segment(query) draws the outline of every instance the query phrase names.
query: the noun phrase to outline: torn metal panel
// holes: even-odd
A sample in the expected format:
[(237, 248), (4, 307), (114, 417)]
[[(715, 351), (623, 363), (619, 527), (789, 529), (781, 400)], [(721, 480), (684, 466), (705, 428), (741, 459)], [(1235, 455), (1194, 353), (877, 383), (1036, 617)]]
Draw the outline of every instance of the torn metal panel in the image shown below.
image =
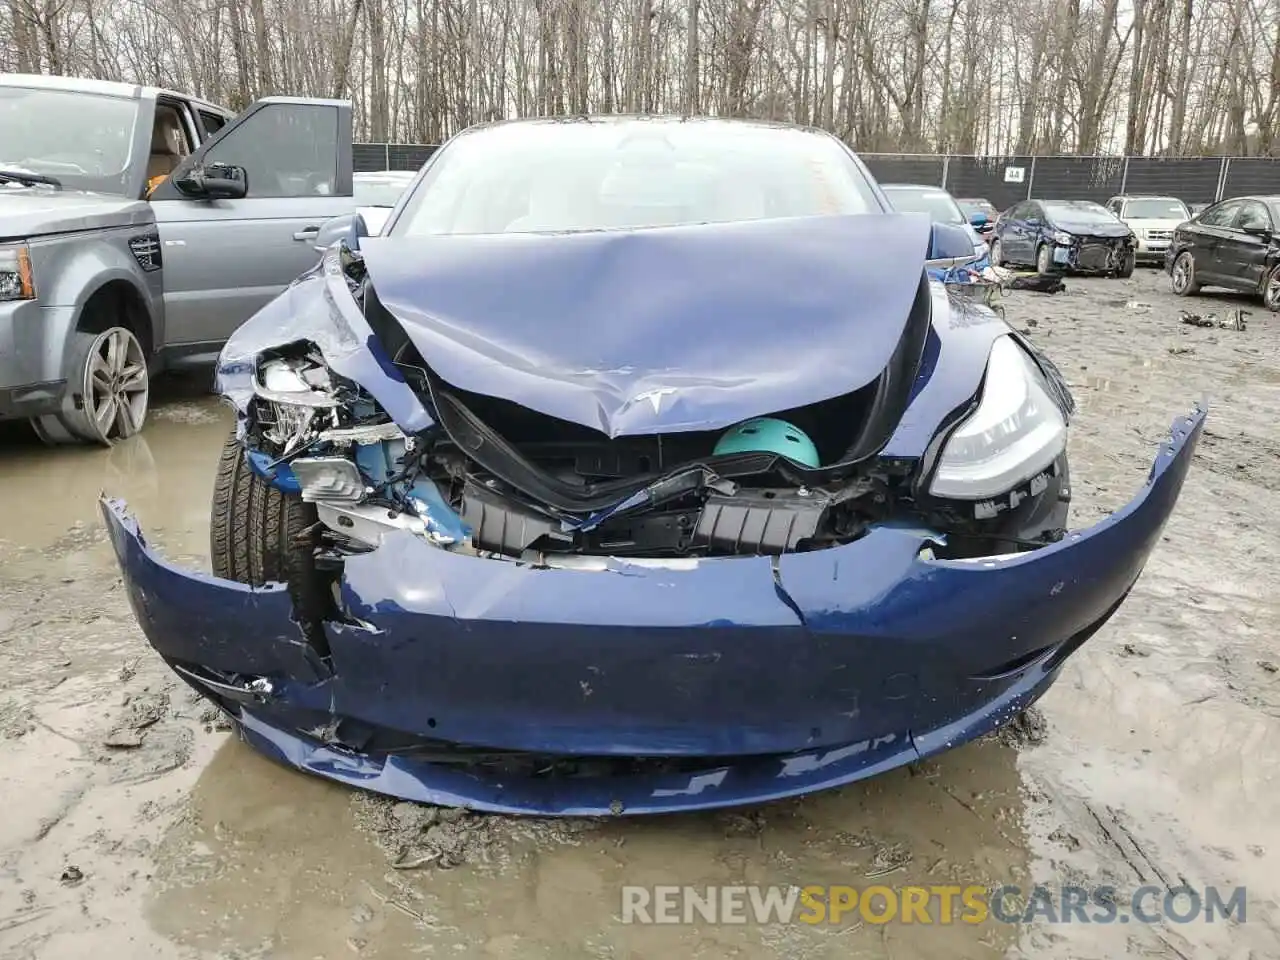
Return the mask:
[(423, 431), (434, 422), (418, 397), (388, 357), (352, 297), (341, 265), (342, 251), (337, 247), (326, 252), (317, 268), (304, 275), (234, 332), (220, 353), (214, 387), (243, 414), (254, 396), (259, 354), (293, 343), (313, 343), (320, 351), (326, 364), (334, 371), (360, 385), (372, 395), (405, 433)]
[[(434, 372), (451, 386), (507, 400), (563, 420), (597, 429), (610, 437), (726, 428), (748, 417), (822, 401), (867, 386), (883, 372), (904, 333), (922, 277), (921, 264), (930, 242), (930, 224), (925, 216), (891, 215), (803, 217), (625, 231), (367, 238), (360, 249), (382, 305), (395, 317)], [(859, 262), (876, 262), (876, 270), (850, 269)]]
[[(272, 756), (312, 773), (397, 796), (506, 812), (565, 814), (641, 813), (710, 807), (789, 796), (860, 779), (986, 733), (1045, 692), (1063, 662), (1116, 608), (1137, 577), (1177, 499), (1205, 419), (1203, 410), (1176, 422), (1137, 498), (1107, 519), (1041, 549), (960, 562), (929, 558), (930, 534), (917, 528), (877, 526), (853, 542), (809, 553), (704, 559), (681, 564), (605, 561), (598, 571), (552, 570), (452, 553), (395, 530), (373, 551), (346, 558), (339, 585), (341, 615), (323, 624), (332, 656), (319, 658), (294, 622), (287, 594), (279, 587), (255, 589), (176, 569), (149, 550), (119, 502), (104, 500), (103, 511), (138, 620), (150, 642), (166, 659), (237, 679), (235, 689), (270, 695), (227, 700), (246, 738)], [(601, 762), (625, 757), (634, 767), (612, 776), (515, 775), (508, 764)]]

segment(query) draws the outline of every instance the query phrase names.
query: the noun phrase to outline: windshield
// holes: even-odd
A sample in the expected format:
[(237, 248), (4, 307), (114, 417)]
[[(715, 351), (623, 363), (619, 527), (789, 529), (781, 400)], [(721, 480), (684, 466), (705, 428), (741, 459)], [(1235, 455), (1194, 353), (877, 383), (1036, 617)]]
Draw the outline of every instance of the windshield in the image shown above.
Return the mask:
[(356, 174), (353, 179), (353, 191), (356, 205), (364, 207), (393, 207), (412, 179), (412, 175), (401, 178), (379, 177), (363, 177)]
[(129, 168), (138, 104), (135, 100), (81, 92), (0, 85), (0, 169), (14, 172), (33, 173), (55, 178), (67, 188), (126, 194), (130, 186)]
[(635, 120), (631, 121), (544, 121), (495, 125), (460, 135), (440, 151), (389, 235), (528, 233), (620, 229), (803, 216), (881, 212), (869, 183), (840, 142), (823, 134), (754, 124), (714, 121)]
[(989, 219), (993, 219), (998, 212), (994, 206), (989, 202), (984, 200), (957, 200), (957, 202), (966, 216), (970, 216), (976, 213), (980, 213), (986, 215)]
[(1070, 219), (1099, 219), (1116, 220), (1115, 216), (1102, 205), (1092, 201), (1042, 201), (1044, 208), (1049, 216), (1057, 215)]
[(1136, 199), (1127, 201), (1124, 208), (1124, 217), (1136, 219), (1187, 220), (1190, 216), (1189, 211), (1181, 201), (1176, 199)]
[(888, 186), (883, 186), (884, 191), (897, 212), (922, 213), (929, 214), (934, 223), (967, 224), (967, 219), (954, 199), (946, 191)]

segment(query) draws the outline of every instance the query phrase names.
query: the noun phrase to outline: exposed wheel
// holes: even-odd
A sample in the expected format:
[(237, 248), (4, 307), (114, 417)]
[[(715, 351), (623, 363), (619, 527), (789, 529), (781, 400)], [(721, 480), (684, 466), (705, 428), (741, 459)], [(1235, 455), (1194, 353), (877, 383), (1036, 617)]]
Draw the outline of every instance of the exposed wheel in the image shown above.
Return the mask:
[(1136, 254), (1130, 251), (1122, 262), (1116, 273), (1117, 277), (1122, 278), (1129, 278), (1133, 275), (1136, 265)]
[(233, 431), (226, 441), (217, 466), (210, 520), (211, 566), (215, 576), (258, 587), (268, 582), (288, 582), (299, 554), (303, 551), (300, 542), (306, 530), (317, 522), (314, 507), (303, 502), (299, 496), (283, 493), (254, 472), (246, 460), (243, 448)]
[(1036, 260), (1036, 266), (1038, 274), (1047, 274), (1051, 272), (1052, 268), (1052, 249), (1047, 245), (1042, 245), (1037, 249)]
[(1175, 259), (1171, 273), (1172, 289), (1175, 294), (1181, 296), (1188, 296), (1197, 293), (1200, 289), (1200, 285), (1196, 279), (1196, 274), (1194, 258), (1190, 251), (1184, 251)]
[(1268, 275), (1263, 290), (1263, 303), (1271, 312), (1280, 312), (1280, 266), (1276, 266)]
[(33, 419), (32, 424), (40, 438), (50, 444), (83, 442), (109, 445), (115, 440), (128, 438), (141, 430), (145, 421), (149, 399), (149, 377), (146, 354), (136, 336), (127, 328), (116, 326), (98, 333), (77, 332), (70, 345), (68, 357), (68, 389), (62, 412)]
[(991, 264), (996, 267), (1004, 267), (1004, 262), (1002, 255), (1002, 247), (1000, 239), (996, 238), (991, 241), (989, 252)]

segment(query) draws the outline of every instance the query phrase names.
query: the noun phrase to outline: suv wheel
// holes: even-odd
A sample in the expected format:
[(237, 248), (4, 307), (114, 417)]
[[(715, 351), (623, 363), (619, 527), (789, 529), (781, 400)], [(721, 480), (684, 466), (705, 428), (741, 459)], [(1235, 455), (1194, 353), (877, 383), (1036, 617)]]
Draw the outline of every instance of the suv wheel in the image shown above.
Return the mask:
[(149, 375), (146, 355), (136, 336), (127, 328), (116, 326), (99, 333), (77, 332), (70, 346), (68, 370), (68, 393), (62, 413), (33, 419), (33, 426), (41, 439), (50, 444), (83, 442), (110, 445), (114, 440), (128, 438), (141, 430), (146, 416), (149, 398)]

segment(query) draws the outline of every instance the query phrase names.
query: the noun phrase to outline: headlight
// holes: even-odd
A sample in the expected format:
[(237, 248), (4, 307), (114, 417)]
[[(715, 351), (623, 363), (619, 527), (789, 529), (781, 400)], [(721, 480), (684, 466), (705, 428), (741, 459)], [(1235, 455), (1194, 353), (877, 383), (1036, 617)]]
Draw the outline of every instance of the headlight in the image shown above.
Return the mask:
[(296, 360), (272, 359), (260, 365), (255, 390), (258, 396), (273, 402), (314, 408), (331, 408), (339, 405), (339, 401), (332, 394), (329, 374), (325, 366), (302, 359)]
[(306, 358), (291, 359), (272, 359), (260, 364), (254, 384), (254, 392), (266, 408), (259, 416), (265, 436), (282, 448), (282, 456), (302, 447), (312, 432), (312, 427), (318, 413), (339, 406), (340, 401), (334, 396), (328, 369)]
[(1072, 234), (1062, 231), (1053, 231), (1051, 239), (1057, 244), (1068, 245), (1072, 243), (1074, 238)]
[(1043, 373), (1027, 353), (1010, 336), (1001, 336), (992, 345), (979, 408), (957, 427), (946, 442), (930, 490), (933, 495), (952, 499), (981, 500), (1004, 493), (1048, 468), (1065, 449), (1067, 422), (1049, 395)]
[(35, 299), (36, 294), (33, 281), (29, 249), (23, 244), (13, 246), (0, 246), (0, 301)]

